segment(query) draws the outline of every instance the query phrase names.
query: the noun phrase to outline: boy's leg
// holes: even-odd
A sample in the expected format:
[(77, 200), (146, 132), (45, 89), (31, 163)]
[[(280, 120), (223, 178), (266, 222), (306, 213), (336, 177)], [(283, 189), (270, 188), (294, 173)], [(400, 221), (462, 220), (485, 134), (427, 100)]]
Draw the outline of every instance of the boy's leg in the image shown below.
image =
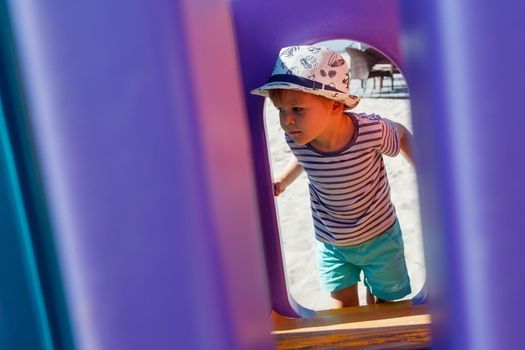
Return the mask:
[(371, 292), (369, 288), (366, 288), (367, 292), (366, 298), (367, 304), (367, 305), (371, 305), (376, 303), (376, 298)]
[[(332, 303), (334, 308), (339, 308), (351, 306), (359, 306), (359, 301), (357, 287), (357, 283), (360, 279), (361, 269), (345, 260), (345, 258), (338, 247), (332, 246), (326, 243), (318, 242), (318, 265), (321, 290), (329, 291), (333, 301)], [(351, 246), (346, 249), (352, 249)]]
[[(375, 298), (379, 298), (374, 303), (397, 300), (411, 293), (410, 281), (406, 265), (402, 236), (401, 230), (397, 221), (391, 228), (369, 242), (367, 247), (368, 257), (367, 265), (363, 266), (363, 270), (365, 278), (364, 282)], [(368, 300), (373, 298), (366, 298)]]
[(354, 306), (359, 306), (359, 299), (358, 294), (357, 283), (353, 285), (330, 293), (332, 298), (333, 308), (338, 308)]
[(367, 305), (370, 305), (384, 303), (391, 302), (393, 301), (388, 300), (384, 300), (377, 297), (372, 294), (369, 288), (367, 288), (367, 296), (366, 294)]

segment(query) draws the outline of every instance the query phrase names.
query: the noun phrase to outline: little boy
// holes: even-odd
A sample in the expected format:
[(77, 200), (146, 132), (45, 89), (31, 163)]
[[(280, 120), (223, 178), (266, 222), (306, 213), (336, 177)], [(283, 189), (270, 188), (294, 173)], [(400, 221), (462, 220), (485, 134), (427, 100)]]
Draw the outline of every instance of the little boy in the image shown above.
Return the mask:
[(335, 307), (359, 306), (357, 283), (363, 270), (368, 304), (400, 299), (411, 292), (410, 283), (405, 261), (402, 234), (390, 196), (390, 191), (382, 155), (395, 156), (401, 151), (408, 160), (413, 163), (410, 145), (412, 136), (404, 126), (375, 115), (355, 114), (347, 111), (359, 104), (359, 99), (349, 94), (349, 73), (347, 64), (338, 53), (320, 46), (293, 46), (282, 49), (268, 83), (252, 91), (253, 94), (269, 97), (279, 112), (281, 126), (286, 133), (285, 137), (294, 157), (281, 176), (274, 180), (274, 193), (276, 197), (305, 170), (308, 177), (311, 206), (316, 238), (318, 242), (318, 264), (322, 289), (330, 291)]

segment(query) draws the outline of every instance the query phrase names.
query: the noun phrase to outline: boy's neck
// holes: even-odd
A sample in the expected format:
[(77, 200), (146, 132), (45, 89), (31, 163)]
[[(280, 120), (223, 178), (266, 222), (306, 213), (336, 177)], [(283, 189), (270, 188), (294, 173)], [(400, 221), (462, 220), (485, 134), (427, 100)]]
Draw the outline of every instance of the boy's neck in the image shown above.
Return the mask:
[(334, 152), (343, 149), (351, 140), (355, 131), (355, 126), (350, 116), (344, 112), (334, 118), (334, 122), (317, 138), (311, 141), (310, 145), (316, 149), (323, 152)]

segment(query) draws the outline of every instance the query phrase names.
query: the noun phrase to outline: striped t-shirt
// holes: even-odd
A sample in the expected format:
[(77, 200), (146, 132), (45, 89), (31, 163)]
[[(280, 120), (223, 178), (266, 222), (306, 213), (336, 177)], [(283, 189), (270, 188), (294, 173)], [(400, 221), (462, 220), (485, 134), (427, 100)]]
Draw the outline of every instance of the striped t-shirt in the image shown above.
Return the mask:
[(340, 151), (327, 153), (316, 150), (309, 145), (298, 145), (286, 134), (286, 140), (292, 152), (303, 167), (308, 177), (312, 212), (316, 238), (321, 241), (338, 246), (353, 246), (369, 240), (387, 230), (396, 221), (396, 212), (390, 198), (390, 191), (382, 155), (395, 156), (400, 152), (400, 142), (395, 123), (389, 120), (376, 115), (356, 114), (349, 114), (355, 126), (355, 133), (347, 146)]

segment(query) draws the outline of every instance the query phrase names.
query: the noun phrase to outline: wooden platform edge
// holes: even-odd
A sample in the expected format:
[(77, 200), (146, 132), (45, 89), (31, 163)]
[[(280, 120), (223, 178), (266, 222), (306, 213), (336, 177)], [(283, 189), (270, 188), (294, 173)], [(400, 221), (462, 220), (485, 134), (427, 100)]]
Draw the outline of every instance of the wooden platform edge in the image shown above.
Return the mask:
[(308, 318), (286, 318), (273, 311), (272, 318), (274, 326), (273, 334), (275, 338), (278, 349), (327, 348), (393, 349), (426, 349), (430, 347), (431, 339), (431, 333), (430, 329), (431, 319), (424, 305), (414, 305), (409, 301), (399, 302), (316, 312), (316, 317)]

